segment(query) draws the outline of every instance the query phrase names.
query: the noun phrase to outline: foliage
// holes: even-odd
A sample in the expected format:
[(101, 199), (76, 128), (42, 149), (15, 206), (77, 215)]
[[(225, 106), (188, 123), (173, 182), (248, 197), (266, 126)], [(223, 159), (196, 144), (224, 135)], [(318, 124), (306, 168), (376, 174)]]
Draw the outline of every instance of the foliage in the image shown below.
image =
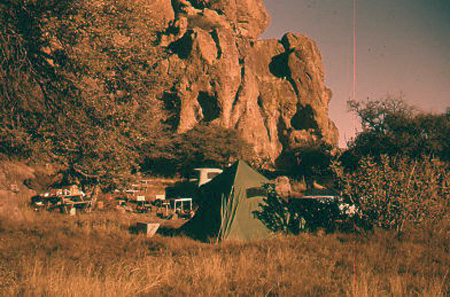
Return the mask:
[(329, 167), (336, 156), (337, 152), (333, 146), (323, 141), (310, 141), (284, 154), (283, 167), (288, 171), (290, 175), (296, 176), (297, 178), (301, 177), (305, 179), (308, 188), (311, 188), (313, 184), (317, 179), (331, 174)]
[(66, 168), (65, 173), (87, 182), (116, 183), (137, 169), (141, 150), (146, 149), (148, 155), (160, 155), (165, 148), (158, 139), (165, 134), (164, 117), (157, 95), (169, 82), (162, 81), (157, 65), (163, 54), (156, 51), (153, 42), (160, 24), (153, 21), (147, 6), (137, 5), (139, 1), (132, 0), (82, 1), (27, 0), (21, 1), (9, 0), (0, 4), (2, 27), (0, 45), (2, 60), (1, 74), (5, 79), (1, 82), (2, 122), (0, 133), (1, 152), (13, 156), (37, 159), (64, 164)]
[(189, 171), (193, 168), (198, 167), (224, 167), (229, 165), (240, 159), (247, 161), (251, 159), (253, 151), (251, 147), (240, 135), (237, 131), (210, 124), (202, 124), (183, 134), (174, 136), (174, 155), (177, 161), (178, 170), (185, 171)]
[(332, 200), (330, 199), (302, 198), (286, 201), (276, 192), (274, 184), (266, 184), (265, 186), (268, 190), (268, 196), (263, 201), (261, 205), (261, 210), (255, 212), (256, 217), (262, 221), (269, 229), (276, 233), (281, 232), (285, 234), (298, 234), (301, 232), (307, 232), (316, 231), (320, 228), (330, 231), (334, 231), (339, 227), (345, 226), (341, 223), (350, 221), (350, 216), (342, 212), (339, 206), (341, 203), (338, 198)]
[(344, 231), (355, 231), (351, 225), (356, 218), (351, 212), (347, 213), (348, 205), (341, 202), (338, 196), (334, 198), (311, 198), (295, 199), (290, 202), (290, 206), (296, 219), (294, 233), (295, 234), (301, 231), (305, 232), (306, 231), (312, 232), (317, 231), (320, 229), (324, 230), (328, 232), (333, 232), (337, 230)]
[(9, 0), (0, 2), (0, 58), (2, 62), (0, 66), (0, 102), (0, 149), (2, 153), (9, 155), (17, 155), (29, 157), (32, 152), (32, 144), (35, 138), (32, 131), (40, 131), (47, 121), (46, 111), (51, 105), (51, 95), (44, 86), (45, 82), (50, 81), (54, 78), (52, 71), (46, 71), (46, 63), (38, 49), (42, 43), (39, 39), (37, 18), (41, 15), (41, 11), (34, 11), (30, 2)]
[(363, 130), (353, 140), (349, 142), (349, 150), (343, 155), (343, 160), (347, 160), (347, 163), (355, 163), (357, 159), (363, 156), (373, 156), (377, 158), (382, 154), (386, 154), (392, 156), (400, 154), (416, 159), (420, 159), (422, 155), (430, 155), (438, 157), (442, 160), (450, 160), (450, 114), (429, 114), (418, 111), (408, 105), (400, 98), (393, 98), (389, 96), (383, 100), (351, 101), (348, 102), (351, 111), (355, 112), (360, 119)]
[(395, 229), (400, 232), (407, 226), (420, 224), (442, 218), (449, 210), (450, 193), (449, 189), (450, 173), (448, 164), (433, 158), (424, 158), (420, 161), (415, 161), (403, 156), (391, 157), (383, 155), (378, 163), (371, 157), (363, 158), (354, 172), (347, 173), (338, 163), (333, 166), (343, 198), (356, 205), (359, 215), (363, 222), (388, 229)]
[(266, 184), (264, 187), (266, 188), (268, 193), (267, 198), (264, 198), (263, 202), (260, 206), (260, 210), (254, 212), (254, 214), (257, 218), (263, 222), (266, 227), (275, 233), (281, 232), (285, 234), (292, 233), (292, 215), (293, 213), (288, 202), (286, 201), (276, 192), (274, 184)]

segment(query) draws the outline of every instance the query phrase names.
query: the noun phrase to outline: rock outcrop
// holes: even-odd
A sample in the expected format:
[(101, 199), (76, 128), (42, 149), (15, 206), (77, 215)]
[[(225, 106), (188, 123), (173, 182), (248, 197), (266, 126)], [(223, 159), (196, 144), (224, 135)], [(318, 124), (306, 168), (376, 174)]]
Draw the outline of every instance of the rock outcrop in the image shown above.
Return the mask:
[(25, 186), (24, 181), (35, 177), (35, 170), (19, 162), (15, 162), (0, 160), (0, 224), (6, 222), (16, 222), (24, 219), (24, 215), (22, 211), (24, 205), (30, 202), (29, 198), (37, 193)]
[(309, 142), (322, 140), (330, 144), (337, 144), (338, 130), (328, 116), (328, 105), (332, 92), (324, 85), (324, 73), (320, 53), (315, 42), (300, 34), (287, 33), (279, 40), (257, 40), (269, 24), (269, 16), (260, 0), (166, 0), (165, 5), (170, 5), (173, 9), (172, 20), (162, 34), (159, 42), (161, 47), (169, 51), (169, 58), (159, 65), (162, 69), (174, 82), (173, 87), (165, 92), (164, 99), (169, 106), (176, 108), (175, 116), (172, 121), (173, 127), (178, 133), (186, 132), (201, 123), (211, 123), (238, 130), (249, 143), (253, 145), (256, 153), (275, 161), (285, 152)]

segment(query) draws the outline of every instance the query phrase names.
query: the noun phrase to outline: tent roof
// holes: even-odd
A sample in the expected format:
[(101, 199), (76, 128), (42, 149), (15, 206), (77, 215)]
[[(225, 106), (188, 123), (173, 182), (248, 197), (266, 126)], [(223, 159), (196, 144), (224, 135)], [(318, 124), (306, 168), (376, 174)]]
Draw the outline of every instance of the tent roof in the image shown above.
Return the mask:
[(269, 182), (269, 180), (259, 173), (250, 167), (246, 162), (239, 160), (229, 167), (224, 170), (221, 174), (217, 176), (208, 183), (202, 186), (201, 189), (204, 192), (209, 190), (218, 188), (237, 187), (257, 187)]

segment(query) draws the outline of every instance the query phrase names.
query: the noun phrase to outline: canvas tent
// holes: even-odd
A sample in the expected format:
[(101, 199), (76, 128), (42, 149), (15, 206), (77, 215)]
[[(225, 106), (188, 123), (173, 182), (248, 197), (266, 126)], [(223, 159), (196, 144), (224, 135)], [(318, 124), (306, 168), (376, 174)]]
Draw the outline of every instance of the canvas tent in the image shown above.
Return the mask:
[(208, 183), (200, 188), (202, 198), (199, 204), (199, 209), (193, 219), (183, 226), (184, 233), (194, 238), (205, 241), (209, 240), (220, 241), (231, 239), (245, 241), (267, 238), (270, 232), (260, 220), (256, 218), (253, 212), (259, 209), (259, 205), (266, 195), (266, 191), (262, 186), (269, 181), (263, 176), (251, 168), (244, 161), (238, 161)]

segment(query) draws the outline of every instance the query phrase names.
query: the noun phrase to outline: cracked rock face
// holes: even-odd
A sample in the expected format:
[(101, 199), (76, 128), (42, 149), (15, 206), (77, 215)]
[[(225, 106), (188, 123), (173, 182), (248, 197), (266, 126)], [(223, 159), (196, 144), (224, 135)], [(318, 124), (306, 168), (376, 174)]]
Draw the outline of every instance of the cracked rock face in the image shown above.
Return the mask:
[(178, 133), (183, 133), (202, 123), (211, 123), (240, 131), (244, 138), (253, 145), (256, 153), (275, 162), (283, 153), (312, 141), (322, 140), (333, 145), (337, 143), (338, 133), (336, 126), (328, 117), (328, 106), (332, 92), (324, 85), (324, 73), (320, 53), (315, 42), (300, 34), (287, 33), (279, 40), (257, 40), (269, 23), (269, 17), (261, 0), (166, 0), (165, 4), (173, 9), (173, 18), (161, 36), (160, 46), (170, 51), (170, 57), (160, 65), (175, 83), (171, 89), (166, 91), (164, 98), (171, 106), (176, 106), (175, 117), (171, 123)]

